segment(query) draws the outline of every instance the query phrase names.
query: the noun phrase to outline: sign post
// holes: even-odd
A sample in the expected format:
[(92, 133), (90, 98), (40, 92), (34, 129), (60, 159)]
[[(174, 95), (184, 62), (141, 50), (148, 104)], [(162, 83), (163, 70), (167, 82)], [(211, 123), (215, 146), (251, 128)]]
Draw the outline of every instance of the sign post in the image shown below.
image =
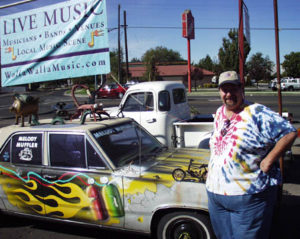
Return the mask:
[(245, 85), (244, 72), (244, 36), (243, 29), (244, 25), (243, 20), (243, 0), (239, 0), (239, 31), (238, 35), (239, 55), (239, 67), (240, 79), (243, 86)]
[(188, 57), (188, 91), (191, 92), (191, 63), (190, 44), (190, 39), (194, 39), (195, 38), (194, 27), (194, 18), (190, 10), (185, 10), (183, 14), (182, 15), (182, 37), (187, 38)]

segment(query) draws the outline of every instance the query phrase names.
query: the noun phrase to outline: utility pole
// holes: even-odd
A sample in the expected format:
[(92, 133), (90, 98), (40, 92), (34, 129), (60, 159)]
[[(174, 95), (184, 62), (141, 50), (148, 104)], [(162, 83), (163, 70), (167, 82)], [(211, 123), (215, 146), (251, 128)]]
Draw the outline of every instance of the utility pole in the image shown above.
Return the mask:
[(128, 56), (128, 52), (127, 37), (127, 30), (126, 15), (126, 11), (123, 12), (124, 16), (124, 30), (125, 44), (125, 48), (126, 64), (126, 80), (128, 83), (129, 77), (129, 71)]
[(122, 72), (121, 68), (122, 70), (121, 61), (121, 54), (120, 37), (120, 8), (121, 8), (119, 3), (118, 8), (118, 79), (119, 83), (123, 83), (122, 76)]
[[(278, 99), (278, 105), (279, 109), (278, 110), (280, 115), (282, 116), (282, 102), (281, 87), (280, 64), (279, 44), (279, 36), (278, 19), (278, 15), (277, 0), (273, 0), (274, 10), (274, 17), (275, 33), (275, 37), (276, 53), (276, 57), (277, 75), (277, 79)], [(284, 178), (284, 163), (283, 156), (281, 156), (279, 160), (282, 178)], [(279, 190), (278, 198), (279, 202), (280, 202), (282, 198), (282, 189), (283, 191), (282, 184)]]
[(278, 13), (277, 4), (277, 0), (273, 0), (274, 8), (274, 16), (275, 34), (275, 38), (276, 54), (276, 58), (277, 76), (277, 80), (278, 98), (279, 114), (282, 115), (282, 104), (281, 85), (280, 66), (280, 62), (279, 43), (279, 37), (278, 18)]
[(243, 19), (243, 0), (239, 0), (239, 31), (238, 36), (239, 54), (239, 67), (240, 79), (243, 86), (245, 85), (244, 72), (244, 33), (243, 24), (244, 26)]

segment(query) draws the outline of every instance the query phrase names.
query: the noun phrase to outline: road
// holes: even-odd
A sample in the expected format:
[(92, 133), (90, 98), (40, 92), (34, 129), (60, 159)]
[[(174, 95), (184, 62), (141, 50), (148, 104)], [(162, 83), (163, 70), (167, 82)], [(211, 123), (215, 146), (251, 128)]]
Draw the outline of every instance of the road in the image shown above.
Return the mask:
[[(17, 217), (7, 215), (0, 217), (0, 239), (48, 239), (52, 238), (59, 239), (75, 239), (80, 238), (84, 239), (99, 238), (126, 238), (146, 239), (147, 237), (130, 233), (116, 232), (76, 226), (72, 225), (65, 225), (61, 223), (52, 223), (44, 222)], [(296, 239), (300, 238), (300, 222), (299, 218), (300, 212), (300, 176), (299, 172), (300, 168), (300, 150), (295, 153), (293, 161), (285, 164), (285, 183), (283, 189), (283, 194), (281, 206), (279, 210), (279, 216), (277, 221), (274, 225), (272, 239)], [(40, 96), (40, 118), (48, 118), (54, 115), (52, 106), (61, 101), (71, 105), (73, 104), (71, 97), (64, 95), (65, 90), (56, 90), (54, 91), (32, 92), (32, 95)], [(222, 103), (217, 95), (211, 96), (202, 96), (193, 96), (189, 97), (189, 103), (192, 108), (200, 113), (207, 114), (215, 113), (216, 108)], [(7, 111), (12, 102), (11, 94), (0, 94), (0, 127), (14, 123), (13, 115)], [(300, 121), (300, 113), (299, 109), (300, 103), (300, 92), (298, 95), (283, 96), (284, 107), (294, 114), (295, 120)], [(258, 102), (266, 105), (275, 110), (278, 108), (277, 98), (273, 96), (249, 96), (246, 97), (250, 101)], [(105, 107), (115, 106), (119, 104), (120, 99), (97, 99), (97, 102), (102, 102)], [(84, 96), (80, 101), (83, 102), (87, 100)]]
[[(189, 104), (191, 107), (196, 109), (199, 113), (204, 114), (210, 114), (215, 113), (215, 111), (221, 104), (220, 97), (216, 96), (195, 96), (189, 97)], [(300, 112), (299, 108), (300, 104), (300, 92), (296, 95), (282, 96), (282, 107), (283, 111), (292, 112), (295, 120), (300, 121)], [(278, 112), (278, 99), (276, 96), (266, 95), (253, 95), (247, 94), (246, 99), (251, 102), (255, 102), (263, 104), (275, 111)]]

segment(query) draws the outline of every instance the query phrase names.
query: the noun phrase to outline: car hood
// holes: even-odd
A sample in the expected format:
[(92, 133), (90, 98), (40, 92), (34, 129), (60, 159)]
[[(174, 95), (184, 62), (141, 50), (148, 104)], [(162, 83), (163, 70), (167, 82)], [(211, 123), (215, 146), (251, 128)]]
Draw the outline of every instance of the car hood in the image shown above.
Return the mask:
[(210, 153), (210, 151), (205, 149), (192, 149), (180, 148), (182, 149), (169, 150), (160, 154), (156, 156), (154, 164), (145, 171), (157, 172), (168, 173), (172, 173), (174, 169), (180, 168), (184, 170), (187, 170), (189, 165), (190, 164), (192, 159), (192, 164), (194, 167), (198, 167), (202, 165), (207, 165), (209, 161)]
[[(203, 149), (195, 149), (179, 148), (181, 149), (169, 150), (156, 154), (155, 156), (151, 156), (147, 161), (142, 162), (140, 166), (136, 165), (129, 165), (119, 170), (115, 173), (119, 174), (126, 175), (126, 177), (134, 177), (138, 176), (146, 180), (148, 179), (151, 180), (156, 179), (159, 181), (174, 182), (174, 178), (176, 181), (203, 182), (203, 178), (206, 178), (207, 167), (210, 155), (209, 150)], [(181, 180), (176, 180), (174, 176), (178, 170), (186, 176)], [(190, 169), (195, 173), (189, 174), (189, 165), (191, 165)]]

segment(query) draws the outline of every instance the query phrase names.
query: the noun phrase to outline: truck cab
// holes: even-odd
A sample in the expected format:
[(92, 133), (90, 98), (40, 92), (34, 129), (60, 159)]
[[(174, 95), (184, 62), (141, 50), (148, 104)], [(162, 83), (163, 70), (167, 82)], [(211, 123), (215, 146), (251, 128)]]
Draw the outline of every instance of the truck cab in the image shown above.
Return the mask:
[(183, 84), (169, 81), (165, 81), (163, 82), (145, 82), (134, 85), (129, 88), (123, 98), (118, 109), (114, 111), (109, 111), (111, 116), (120, 116), (129, 117), (134, 119), (153, 135), (162, 143), (169, 146), (172, 144), (171, 139), (174, 134), (173, 123), (179, 121), (190, 120), (190, 111), (187, 100), (186, 94), (186, 90)]

